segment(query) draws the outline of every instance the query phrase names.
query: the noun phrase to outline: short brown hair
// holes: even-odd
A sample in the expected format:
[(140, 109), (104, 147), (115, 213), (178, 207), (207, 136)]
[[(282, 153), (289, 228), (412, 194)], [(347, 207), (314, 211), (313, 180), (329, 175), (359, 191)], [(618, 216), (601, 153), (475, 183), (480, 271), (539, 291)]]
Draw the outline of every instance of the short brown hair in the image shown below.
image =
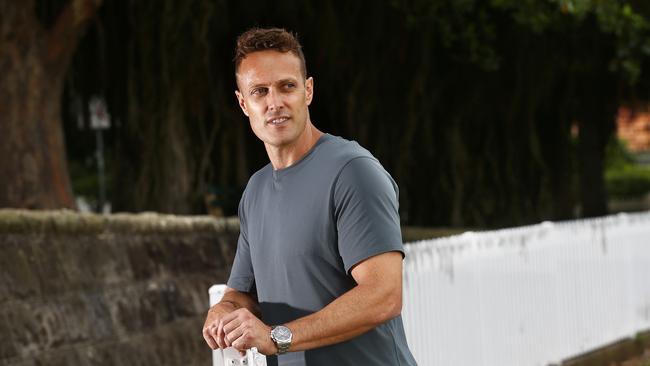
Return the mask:
[(302, 48), (296, 36), (284, 29), (276, 28), (252, 28), (240, 35), (237, 40), (234, 59), (235, 67), (235, 72), (237, 72), (242, 61), (249, 54), (256, 52), (268, 50), (275, 50), (283, 53), (290, 52), (299, 58), (301, 65), (301, 71), (305, 79), (307, 72), (306, 67), (306, 63)]

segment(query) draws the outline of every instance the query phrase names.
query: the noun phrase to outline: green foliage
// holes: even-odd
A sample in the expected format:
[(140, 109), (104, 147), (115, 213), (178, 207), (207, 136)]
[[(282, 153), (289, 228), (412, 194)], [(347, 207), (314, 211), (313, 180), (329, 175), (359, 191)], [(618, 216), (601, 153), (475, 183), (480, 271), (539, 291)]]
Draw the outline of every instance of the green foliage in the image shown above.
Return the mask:
[(650, 24), (647, 17), (633, 7), (630, 1), (604, 0), (551, 0), (547, 1), (531, 0), (492, 0), (492, 6), (505, 10), (511, 13), (514, 20), (537, 34), (542, 34), (557, 30), (570, 31), (581, 25), (590, 17), (595, 18), (598, 25), (603, 34), (613, 37), (616, 45), (615, 56), (609, 60), (610, 72), (620, 72), (630, 85), (636, 83), (641, 75), (643, 58), (650, 56)]
[(593, 18), (604, 35), (608, 35), (613, 38), (616, 45), (614, 56), (609, 60), (610, 72), (620, 72), (630, 84), (636, 83), (641, 75), (643, 58), (650, 56), (650, 24), (647, 18), (628, 1), (608, 0), (493, 0), (486, 2), (471, 0), (414, 0), (392, 0), (391, 5), (404, 16), (405, 22), (409, 27), (416, 28), (423, 24), (431, 24), (443, 44), (458, 57), (478, 65), (484, 69), (493, 71), (499, 68), (502, 57), (496, 45), (498, 23), (503, 13), (510, 15), (515, 22), (535, 34), (542, 35), (554, 32), (572, 33), (588, 19)]
[(432, 32), (425, 35), (433, 37), (439, 41), (453, 57), (462, 62), (468, 62), (478, 66), (487, 71), (494, 71), (498, 69), (501, 61), (495, 45), (497, 34), (497, 21), (490, 6), (485, 2), (473, 0), (443, 0), (435, 1), (421, 0), (417, 1), (399, 0), (392, 0), (392, 7), (403, 16), (406, 26), (414, 30), (428, 29)]
[(610, 171), (617, 170), (622, 170), (626, 168), (634, 165), (634, 159), (632, 155), (627, 148), (625, 142), (615, 137), (612, 137), (609, 142), (606, 148), (605, 155), (605, 164), (606, 170)]
[(608, 192), (612, 197), (623, 198), (634, 198), (641, 197), (650, 192), (650, 168), (635, 166), (629, 166), (622, 169), (619, 169), (606, 172), (606, 180)]
[(624, 143), (617, 139), (612, 139), (608, 145), (606, 151), (606, 170), (605, 174), (607, 190), (610, 197), (621, 198), (635, 198), (643, 196), (650, 191), (650, 168), (635, 164), (633, 157), (626, 148)]

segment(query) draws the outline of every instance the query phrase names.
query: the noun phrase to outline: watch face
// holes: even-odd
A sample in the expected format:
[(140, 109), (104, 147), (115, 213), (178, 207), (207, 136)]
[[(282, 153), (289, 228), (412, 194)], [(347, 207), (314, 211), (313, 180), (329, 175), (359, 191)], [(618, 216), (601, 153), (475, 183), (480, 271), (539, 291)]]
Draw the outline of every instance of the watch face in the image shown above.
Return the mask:
[(292, 334), (290, 330), (286, 327), (284, 326), (278, 326), (273, 329), (272, 334), (274, 338), (278, 341), (283, 342), (289, 342), (291, 339)]

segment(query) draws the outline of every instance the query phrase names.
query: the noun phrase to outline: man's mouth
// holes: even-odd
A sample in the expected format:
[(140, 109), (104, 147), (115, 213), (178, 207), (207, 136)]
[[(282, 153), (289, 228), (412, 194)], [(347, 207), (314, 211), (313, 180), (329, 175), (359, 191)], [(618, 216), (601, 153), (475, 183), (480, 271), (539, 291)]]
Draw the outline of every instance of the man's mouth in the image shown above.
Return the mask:
[(283, 117), (270, 118), (272, 119), (267, 120), (268, 125), (269, 124), (276, 125), (280, 125), (289, 120), (289, 117), (285, 116), (281, 116)]

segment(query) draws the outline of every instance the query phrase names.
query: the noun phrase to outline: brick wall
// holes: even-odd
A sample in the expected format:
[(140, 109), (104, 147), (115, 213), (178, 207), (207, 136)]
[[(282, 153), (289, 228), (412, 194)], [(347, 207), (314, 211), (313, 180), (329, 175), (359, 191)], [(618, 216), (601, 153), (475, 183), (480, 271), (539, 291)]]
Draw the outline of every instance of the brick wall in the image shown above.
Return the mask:
[(68, 365), (210, 365), (211, 355), (201, 336), (201, 328), (208, 305), (207, 288), (214, 283), (223, 283), (227, 278), (235, 251), (238, 226), (237, 219), (190, 218), (149, 214), (131, 215), (123, 214), (106, 216), (59, 211), (42, 212), (9, 210), (0, 210), (0, 364), (9, 366)]

